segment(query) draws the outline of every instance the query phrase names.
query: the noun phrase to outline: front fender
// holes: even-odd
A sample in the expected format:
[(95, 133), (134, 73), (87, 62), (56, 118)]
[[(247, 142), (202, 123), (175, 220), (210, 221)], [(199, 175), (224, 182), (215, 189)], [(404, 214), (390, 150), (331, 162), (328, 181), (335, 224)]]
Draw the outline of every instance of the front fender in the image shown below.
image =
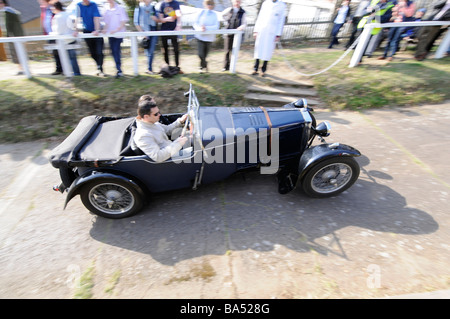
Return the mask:
[(348, 156), (353, 157), (357, 157), (362, 154), (356, 149), (350, 146), (344, 144), (334, 143), (332, 144), (322, 144), (311, 147), (304, 151), (300, 159), (298, 171), (299, 173), (299, 177), (302, 178), (306, 174), (308, 170), (316, 164), (322, 161), (332, 157)]
[(133, 187), (144, 199), (145, 195), (144, 188), (140, 184), (129, 177), (110, 172), (98, 171), (90, 171), (76, 178), (71, 184), (65, 201), (64, 208), (65, 209), (69, 201), (74, 197), (80, 193), (80, 189), (85, 185), (93, 180), (115, 181), (122, 181), (127, 183)]

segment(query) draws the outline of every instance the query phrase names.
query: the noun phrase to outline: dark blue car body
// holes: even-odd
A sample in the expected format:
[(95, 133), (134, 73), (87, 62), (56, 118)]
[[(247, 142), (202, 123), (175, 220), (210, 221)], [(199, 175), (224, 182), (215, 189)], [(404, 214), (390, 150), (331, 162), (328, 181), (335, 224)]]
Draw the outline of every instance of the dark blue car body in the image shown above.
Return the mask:
[[(196, 103), (188, 108), (192, 137), (192, 146), (178, 157), (157, 164), (133, 145), (133, 137), (136, 126), (136, 118), (120, 118), (93, 116), (83, 118), (73, 132), (58, 146), (52, 151), (49, 159), (52, 165), (60, 171), (61, 184), (53, 188), (62, 192), (67, 192), (66, 203), (79, 193), (86, 208), (98, 215), (110, 218), (121, 218), (130, 216), (140, 211), (152, 193), (162, 192), (191, 187), (195, 189), (200, 185), (212, 183), (222, 180), (237, 172), (250, 169), (259, 169), (263, 173), (278, 174), (280, 193), (287, 193), (301, 183), (306, 194), (317, 197), (333, 196), (350, 187), (359, 176), (359, 167), (353, 157), (361, 155), (358, 150), (343, 144), (327, 144), (311, 145), (315, 135), (326, 136), (330, 133), (317, 125), (309, 108), (303, 103), (291, 103), (281, 107), (200, 107), (192, 89), (189, 104)], [(169, 124), (184, 114), (161, 115), (161, 123)]]

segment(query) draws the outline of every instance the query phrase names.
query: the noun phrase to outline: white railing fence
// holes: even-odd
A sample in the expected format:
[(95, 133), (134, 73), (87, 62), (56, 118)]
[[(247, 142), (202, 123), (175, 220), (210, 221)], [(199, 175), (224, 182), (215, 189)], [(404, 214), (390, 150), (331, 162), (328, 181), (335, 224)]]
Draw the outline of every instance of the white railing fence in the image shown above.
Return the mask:
[[(36, 41), (43, 41), (56, 40), (55, 46), (59, 54), (64, 75), (67, 77), (72, 77), (73, 73), (67, 50), (71, 46), (66, 44), (66, 40), (75, 40), (76, 38), (72, 36), (50, 35), (41, 35), (39, 36), (9, 37), (4, 37), (0, 38), (0, 43), (5, 43), (12, 42), (14, 43), (18, 58), (25, 74), (28, 78), (32, 77), (28, 62), (28, 55), (25, 46), (25, 42)], [(232, 29), (222, 29), (213, 31), (196, 31), (192, 30), (180, 31), (156, 31), (134, 32), (119, 32), (112, 35), (107, 34), (103, 34), (96, 36), (89, 33), (85, 34), (79, 33), (77, 37), (81, 39), (88, 38), (105, 37), (112, 36), (117, 37), (130, 38), (131, 46), (131, 55), (133, 62), (133, 71), (134, 75), (139, 75), (138, 64), (138, 37), (151, 36), (178, 36), (202, 34), (202, 35), (211, 34), (227, 34), (242, 35), (243, 31)], [(230, 72), (235, 73), (236, 69), (236, 65), (241, 44), (241, 36), (234, 36), (232, 55), (230, 61)]]
[[(67, 77), (72, 77), (72, 69), (67, 50), (71, 46), (66, 44), (66, 40), (70, 39), (72, 40), (77, 39), (71, 36), (43, 35), (38, 36), (10, 37), (0, 37), (0, 43), (4, 43), (13, 42), (16, 50), (19, 61), (23, 68), (25, 75), (30, 79), (32, 76), (28, 63), (28, 55), (25, 46), (25, 42), (56, 40), (55, 46), (57, 49), (60, 57), (64, 75)], [(241, 35), (245, 32), (234, 29), (221, 29), (214, 31), (196, 31), (192, 30), (174, 31), (158, 31), (136, 32), (124, 32), (116, 33), (111, 36), (130, 38), (131, 46), (131, 55), (133, 62), (133, 71), (134, 75), (139, 75), (138, 64), (138, 37), (151, 36), (171, 36), (175, 35), (180, 36), (202, 34), (230, 34)], [(365, 26), (354, 52), (349, 65), (351, 68), (357, 66), (360, 61), (369, 42), (372, 30), (376, 28), (407, 27), (446, 26), (450, 26), (450, 21), (423, 21), (421, 22), (411, 22), (389, 23), (370, 23)], [(242, 36), (236, 36), (234, 39), (231, 59), (230, 64), (230, 72), (235, 74), (237, 61), (241, 45)], [(434, 57), (437, 59), (442, 58), (450, 45), (450, 31), (447, 31), (438, 48)], [(105, 37), (109, 37), (108, 33), (97, 36), (90, 34), (79, 33), (78, 38), (82, 39), (86, 38)]]
[[(409, 22), (387, 23), (382, 24), (378, 23), (370, 23), (365, 25), (363, 32), (362, 32), (349, 65), (349, 67), (356, 67), (361, 60), (370, 39), (373, 28), (381, 28), (404, 27), (414, 27), (437, 26), (450, 26), (450, 21), (422, 21), (420, 22)], [(442, 58), (450, 45), (450, 31), (447, 31), (436, 52), (434, 57), (437, 59)]]

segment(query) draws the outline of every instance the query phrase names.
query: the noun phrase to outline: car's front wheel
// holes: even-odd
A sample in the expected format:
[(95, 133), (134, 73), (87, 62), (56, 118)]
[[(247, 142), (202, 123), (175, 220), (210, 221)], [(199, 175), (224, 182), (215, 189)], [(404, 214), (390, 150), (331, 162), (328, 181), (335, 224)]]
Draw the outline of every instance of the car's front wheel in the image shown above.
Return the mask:
[(80, 192), (81, 199), (85, 207), (90, 211), (102, 217), (116, 219), (128, 217), (133, 215), (140, 211), (143, 206), (144, 202), (142, 197), (139, 193), (133, 186), (126, 182), (121, 180), (103, 180), (95, 180), (83, 186)]
[(302, 187), (305, 193), (313, 197), (330, 197), (340, 193), (352, 186), (359, 176), (360, 168), (355, 159), (351, 157), (335, 157), (337, 158), (332, 158), (319, 163), (310, 169), (302, 180)]

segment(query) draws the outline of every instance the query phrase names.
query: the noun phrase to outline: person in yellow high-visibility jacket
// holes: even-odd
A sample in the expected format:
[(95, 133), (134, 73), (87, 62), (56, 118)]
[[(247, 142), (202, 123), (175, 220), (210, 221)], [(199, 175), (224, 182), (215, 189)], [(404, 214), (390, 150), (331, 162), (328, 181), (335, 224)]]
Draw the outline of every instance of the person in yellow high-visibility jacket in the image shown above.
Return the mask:
[(367, 23), (372, 21), (374, 19), (374, 15), (376, 6), (380, 0), (371, 0), (370, 4), (369, 5), (366, 9), (367, 13), (359, 22), (357, 27), (358, 29), (362, 29)]
[[(389, 22), (392, 16), (392, 9), (395, 5), (395, 1), (389, 0), (372, 0), (368, 8), (369, 14), (362, 18), (358, 25), (359, 29), (364, 27), (368, 23), (372, 22), (383, 23)], [(378, 34), (382, 28), (374, 28), (371, 34), (374, 35)]]
[[(362, 19), (357, 28), (362, 28), (368, 23), (384, 23), (389, 22), (392, 16), (392, 10), (396, 2), (392, 0), (372, 0), (367, 10), (368, 14), (366, 17)], [(368, 45), (365, 50), (364, 55), (365, 55), (371, 58), (372, 54), (379, 45), (382, 39), (382, 33), (379, 32), (383, 29), (381, 28), (373, 28), (371, 32), (371, 38)]]

